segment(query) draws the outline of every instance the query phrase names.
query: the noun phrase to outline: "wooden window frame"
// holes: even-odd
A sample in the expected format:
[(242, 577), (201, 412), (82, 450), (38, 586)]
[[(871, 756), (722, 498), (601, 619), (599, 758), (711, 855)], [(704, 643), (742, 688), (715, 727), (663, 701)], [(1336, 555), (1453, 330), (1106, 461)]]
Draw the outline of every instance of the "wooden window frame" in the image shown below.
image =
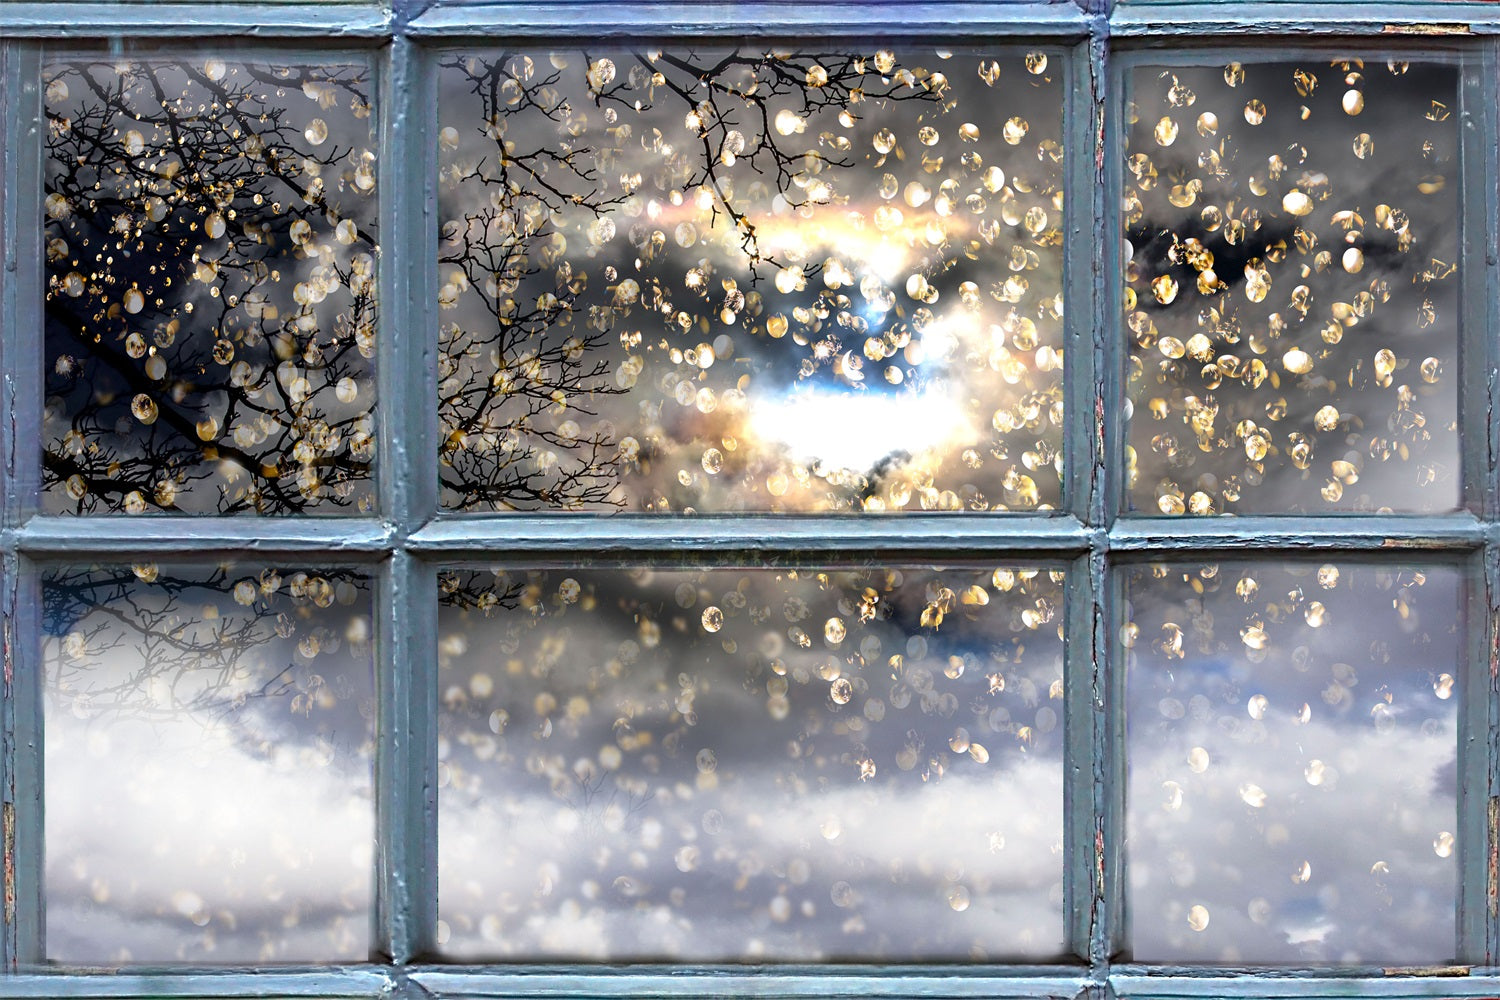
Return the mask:
[[(1485, 1), (1424, 3), (1087, 0), (1048, 2), (722, 2), (568, 0), (325, 2), (101, 2), (6, 0), (0, 4), (0, 372), (4, 498), (0, 511), (0, 597), (5, 655), (0, 723), (0, 805), (5, 853), (0, 995), (20, 997), (663, 997), (711, 995), (1174, 999), (1500, 997), (1499, 767), (1495, 734), (1499, 708), (1500, 500), (1497, 496), (1500, 294), (1497, 235), (1500, 122), (1500, 4)], [(879, 517), (442, 515), (438, 504), (436, 382), (436, 54), (448, 46), (518, 43), (572, 45), (604, 39), (764, 39), (813, 37), (961, 43), (1033, 41), (1066, 48), (1065, 397), (1068, 415), (1063, 502), (1056, 512), (981, 517), (918, 513)], [(1065, 914), (1072, 965), (472, 966), (432, 963), (437, 912), (436, 567), (466, 560), (655, 560), (705, 550), (736, 562), (783, 558), (878, 564), (977, 558), (1057, 560), (1068, 566), (1065, 665)], [(119, 40), (133, 51), (198, 42), (360, 54), (378, 67), (382, 248), (378, 353), (379, 513), (361, 518), (44, 516), (40, 511), (42, 314), (40, 68), (44, 51)], [(1231, 50), (1240, 60), (1337, 49), (1440, 57), (1460, 65), (1462, 268), (1460, 396), (1464, 508), (1452, 516), (1121, 517), (1124, 359), (1120, 312), (1123, 81), (1131, 66)], [(1322, 553), (1374, 560), (1394, 551), (1468, 568), (1466, 696), (1460, 723), (1458, 966), (1431, 969), (1166, 967), (1130, 964), (1125, 936), (1123, 672), (1115, 643), (1120, 603), (1115, 567), (1146, 560)], [(339, 967), (40, 970), (43, 917), (39, 569), (47, 564), (154, 557), (210, 559), (242, 554), (366, 566), (377, 581), (376, 913), (370, 963)]]

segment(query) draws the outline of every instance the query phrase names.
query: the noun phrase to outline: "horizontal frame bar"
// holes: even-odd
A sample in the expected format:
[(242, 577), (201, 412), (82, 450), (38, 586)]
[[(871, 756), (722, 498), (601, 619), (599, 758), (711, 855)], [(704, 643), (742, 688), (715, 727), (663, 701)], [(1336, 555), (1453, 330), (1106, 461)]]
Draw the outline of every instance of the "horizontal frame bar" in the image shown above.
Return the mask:
[(125, 36), (150, 38), (199, 36), (208, 41), (235, 38), (347, 39), (384, 37), (391, 35), (391, 16), (377, 4), (333, 2), (312, 5), (268, 2), (255, 3), (173, 2), (122, 5), (116, 2), (36, 2), (32, 0), (6, 0), (0, 4), (0, 37), (76, 39), (80, 37), (115, 38)]
[(730, 996), (739, 997), (835, 998), (911, 997), (916, 998), (1033, 998), (1037, 1000), (1073, 1000), (1091, 985), (1086, 977), (1025, 974), (998, 976), (991, 970), (974, 971), (933, 966), (895, 967), (826, 967), (815, 969), (758, 967), (751, 969), (642, 968), (613, 972), (569, 969), (554, 971), (519, 972), (511, 969), (462, 971), (420, 968), (411, 970), (411, 980), (436, 996), (522, 998)]
[(1331, 976), (1327, 969), (1307, 970), (1258, 969), (1228, 976), (1221, 970), (1166, 967), (1136, 967), (1110, 976), (1111, 986), (1118, 997), (1154, 998), (1256, 998), (1369, 997), (1373, 998), (1472, 997), (1492, 997), (1500, 995), (1500, 976), (1470, 976), (1465, 966), (1447, 968), (1373, 970), (1374, 975)]
[(603, 6), (555, 0), (549, 3), (508, 4), (495, 6), (435, 8), (413, 19), (406, 29), (413, 38), (493, 42), (497, 32), (506, 37), (548, 38), (566, 44), (623, 36), (680, 36), (726, 34), (747, 38), (794, 34), (799, 38), (864, 36), (868, 37), (942, 39), (1049, 36), (1073, 40), (1089, 35), (1091, 18), (1070, 3), (1000, 4), (973, 2), (880, 5), (843, 0), (817, 5), (774, 2), (708, 2), (622, 3)]
[(1393, 515), (1271, 516), (1219, 517), (1215, 518), (1165, 517), (1121, 518), (1110, 532), (1109, 545), (1114, 552), (1177, 556), (1209, 551), (1228, 552), (1268, 550), (1367, 551), (1422, 550), (1465, 552), (1480, 548), (1495, 530), (1466, 512), (1444, 517), (1414, 517)]
[(168, 553), (185, 557), (254, 553), (374, 557), (391, 552), (397, 545), (398, 531), (387, 523), (367, 519), (327, 518), (287, 519), (213, 517), (180, 517), (158, 518), (37, 516), (7, 534), (6, 545), (34, 559), (112, 557), (143, 553), (158, 556)]
[(3, 993), (8, 997), (83, 997), (90, 998), (165, 997), (325, 997), (330, 998), (377, 997), (391, 993), (392, 977), (378, 968), (327, 967), (309, 971), (224, 968), (213, 972), (153, 972), (136, 970), (126, 974), (97, 975), (82, 972), (30, 973), (4, 976)]
[(35, 559), (158, 553), (165, 548), (188, 557), (249, 552), (379, 556), (404, 547), (418, 555), (463, 558), (548, 554), (570, 559), (588, 555), (614, 557), (681, 551), (785, 552), (800, 555), (867, 553), (873, 558), (963, 557), (1015, 552), (1069, 558), (1098, 545), (1115, 552), (1171, 555), (1202, 550), (1309, 549), (1470, 551), (1500, 537), (1500, 528), (1461, 513), (1444, 517), (1334, 515), (1318, 517), (1121, 518), (1109, 532), (1087, 528), (1072, 517), (921, 515), (861, 518), (760, 515), (650, 518), (561, 514), (442, 516), (406, 535), (388, 522), (334, 517), (315, 519), (191, 517), (154, 518), (38, 516), (8, 533), (7, 545)]
[(639, 518), (517, 514), (513, 515), (441, 517), (412, 533), (406, 541), (412, 551), (426, 555), (465, 556), (554, 554), (564, 559), (590, 555), (614, 557), (666, 552), (789, 552), (799, 557), (828, 553), (866, 552), (869, 558), (917, 558), (939, 553), (957, 558), (996, 552), (1050, 553), (1064, 558), (1088, 550), (1092, 533), (1071, 517), (921, 515), (863, 518), (776, 516)]
[(1149, 36), (1165, 39), (1216, 35), (1268, 35), (1276, 33), (1377, 37), (1390, 38), (1409, 36), (1429, 38), (1500, 33), (1492, 4), (1472, 3), (1339, 2), (1323, 3), (1252, 2), (1248, 3), (1180, 2), (1169, 0), (1163, 3), (1128, 3), (1117, 6), (1109, 21), (1112, 35), (1134, 38)]

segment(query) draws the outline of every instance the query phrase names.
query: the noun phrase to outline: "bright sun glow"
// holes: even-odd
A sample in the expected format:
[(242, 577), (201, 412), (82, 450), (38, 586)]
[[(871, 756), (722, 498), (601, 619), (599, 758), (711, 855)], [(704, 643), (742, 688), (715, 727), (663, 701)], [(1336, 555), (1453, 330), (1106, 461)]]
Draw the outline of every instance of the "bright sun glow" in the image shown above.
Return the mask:
[(792, 392), (753, 408), (751, 420), (754, 430), (765, 439), (782, 442), (792, 457), (802, 461), (818, 460), (829, 465), (861, 472), (872, 470), (881, 459), (894, 452), (919, 453), (974, 434), (962, 407), (956, 400), (935, 392), (897, 395), (809, 390)]

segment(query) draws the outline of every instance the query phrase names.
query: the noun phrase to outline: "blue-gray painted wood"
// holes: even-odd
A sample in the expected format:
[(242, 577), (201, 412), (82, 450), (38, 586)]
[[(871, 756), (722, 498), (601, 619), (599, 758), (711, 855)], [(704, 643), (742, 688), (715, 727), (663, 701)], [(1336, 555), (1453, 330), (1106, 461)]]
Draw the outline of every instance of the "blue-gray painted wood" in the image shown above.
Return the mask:
[(40, 54), (35, 48), (12, 45), (5, 83), (4, 136), (8, 159), (3, 177), (5, 278), (4, 305), (0, 318), (0, 348), (5, 356), (3, 401), (9, 418), (5, 423), (7, 483), (4, 526), (10, 528), (37, 509), (41, 468), (42, 363), (43, 289), (41, 145), (42, 100), (40, 82)]
[(43, 759), (41, 613), (39, 580), (31, 563), (7, 553), (13, 591), (9, 598), (13, 606), (8, 647), (9, 692), (13, 717), (13, 741), (10, 748), (10, 790), (14, 800), (12, 858), (9, 866), (14, 873), (14, 897), (12, 969), (38, 963), (45, 953), (44, 763)]
[(1296, 970), (1244, 969), (1236, 975), (1217, 970), (1156, 967), (1123, 970), (1111, 976), (1111, 986), (1117, 996), (1148, 1000), (1178, 998), (1269, 1000), (1316, 997), (1422, 998), (1429, 997), (1492, 997), (1500, 995), (1500, 980), (1493, 976), (1473, 975), (1461, 967), (1451, 969), (1393, 970), (1369, 969), (1344, 975), (1331, 975), (1328, 969)]
[[(1483, 853), (1485, 929), (1483, 963), (1493, 967), (1500, 958), (1500, 738), (1496, 738), (1500, 730), (1500, 546), (1492, 544), (1486, 547), (1481, 588), (1470, 604), (1470, 646), (1473, 662), (1470, 667), (1471, 686), (1486, 694), (1482, 721), (1474, 706), (1467, 706), (1471, 733), (1483, 721), (1483, 752), (1486, 765), (1486, 780), (1483, 790), (1482, 819), (1474, 816), (1476, 803), (1467, 803), (1466, 822), (1460, 832), (1461, 837)], [(1480, 794), (1480, 790), (1471, 788), (1470, 795)]]
[(1491, 906), (1490, 863), (1494, 851), (1489, 841), (1490, 811), (1493, 791), (1492, 740), (1494, 714), (1498, 689), (1491, 667), (1490, 624), (1494, 616), (1493, 563), (1496, 550), (1492, 545), (1467, 559), (1463, 612), (1468, 641), (1463, 646), (1465, 661), (1461, 679), (1458, 759), (1458, 848), (1459, 870), (1456, 956), (1459, 961), (1479, 965), (1491, 964), (1495, 916)]
[[(1496, 249), (1496, 138), (1500, 131), (1500, 85), (1494, 40), (1486, 40), (1479, 49), (1467, 53), (1461, 68), (1460, 98), (1461, 265), (1459, 370), (1459, 426), (1486, 431), (1461, 435), (1463, 492), (1468, 509), (1481, 518), (1495, 517), (1493, 373), (1495, 369)], [(1459, 898), (1456, 955), (1463, 961), (1486, 964), (1493, 961), (1497, 917), (1491, 905), (1489, 819), (1494, 774), (1490, 742), (1497, 697), (1486, 624), (1492, 617), (1493, 578), (1488, 569), (1495, 549), (1491, 546), (1471, 559), (1465, 586), (1465, 619), (1468, 631), (1459, 749)]]
[(502, 968), (476, 972), (420, 969), (412, 971), (411, 978), (438, 997), (570, 998), (575, 997), (695, 997), (704, 996), (814, 998), (910, 997), (915, 998), (1024, 998), (1072, 1000), (1088, 986), (1087, 978), (1055, 968), (1050, 976), (1025, 972), (1012, 976), (996, 975), (993, 970), (923, 966), (894, 966), (890, 967), (756, 968), (703, 969), (646, 967), (591, 971), (575, 969), (523, 972)]
[(1361, 38), (1368, 44), (1369, 36), (1388, 38), (1413, 37), (1430, 43), (1466, 35), (1495, 34), (1500, 28), (1491, 4), (1372, 2), (1312, 3), (1256, 2), (1214, 3), (1214, 2), (1123, 4), (1111, 13), (1111, 30), (1115, 36), (1161, 40), (1220, 35), (1255, 35), (1257, 43), (1279, 34), (1295, 40), (1311, 35)]
[(1192, 517), (1148, 517), (1123, 519), (1110, 531), (1110, 546), (1114, 552), (1183, 557), (1197, 552), (1332, 550), (1344, 549), (1366, 551), (1412, 550), (1465, 551), (1484, 545), (1489, 528), (1470, 514), (1462, 512), (1446, 517), (1383, 515), (1356, 516), (1338, 515), (1309, 517), (1261, 516), (1200, 518)]
[(20, 974), (3, 977), (0, 993), (7, 997), (145, 998), (264, 997), (305, 998), (381, 997), (391, 994), (394, 980), (385, 970), (365, 967), (324, 967), (306, 970), (229, 968), (214, 971), (134, 970), (127, 973), (107, 970)]
[(5, 847), (6, 882), (0, 957), (7, 972), (41, 956), (44, 936), (41, 720), (40, 701), (40, 612), (34, 584), (18, 554), (12, 529), (36, 508), (40, 475), (41, 369), (41, 135), (40, 54), (35, 48), (4, 43), (1, 119), (5, 164), (0, 177), (4, 270), (0, 285), (0, 357), (3, 361), (4, 455), (5, 485), (0, 533), (3, 597), (4, 710), (0, 717), (3, 762), (0, 766), (0, 841)]
[(368, 519), (338, 518), (187, 517), (109, 515), (101, 516), (36, 516), (8, 535), (17, 549), (37, 558), (68, 558), (79, 560), (94, 557), (117, 559), (134, 554), (151, 554), (169, 550), (186, 556), (201, 557), (247, 553), (306, 553), (326, 559), (374, 559), (394, 548), (397, 531), (385, 522)]
[(340, 0), (315, 4), (283, 2), (235, 3), (198, 2), (182, 3), (165, 2), (133, 4), (128, 7), (116, 2), (33, 2), (29, 0), (6, 0), (0, 4), (0, 38), (79, 38), (100, 39), (128, 35), (133, 38), (201, 38), (211, 40), (228, 38), (305, 39), (379, 39), (390, 35), (391, 16), (381, 5)]
[(409, 30), (415, 38), (481, 42), (496, 37), (557, 40), (560, 44), (575, 44), (611, 37), (648, 37), (732, 34), (741, 37), (848, 37), (852, 31), (866, 37), (895, 38), (991, 39), (1048, 36), (1061, 39), (1082, 37), (1088, 30), (1088, 19), (1082, 11), (1068, 4), (996, 4), (971, 2), (877, 5), (841, 0), (819, 4), (763, 2), (706, 2), (624, 3), (592, 6), (555, 2), (436, 8), (412, 20)]
[(445, 517), (413, 532), (407, 541), (411, 548), (426, 555), (480, 556), (494, 551), (531, 556), (553, 552), (566, 559), (662, 554), (793, 553), (801, 555), (862, 553), (866, 562), (887, 557), (913, 557), (945, 553), (976, 555), (1005, 552), (1075, 554), (1089, 545), (1089, 531), (1072, 518), (946, 515), (899, 514), (874, 518), (755, 515), (740, 517), (647, 517), (547, 515), (509, 515)]
[(1460, 128), (1459, 168), (1461, 189), (1460, 330), (1458, 372), (1462, 374), (1458, 384), (1460, 426), (1472, 431), (1484, 427), (1484, 433), (1466, 433), (1461, 436), (1463, 493), (1469, 510), (1480, 518), (1496, 516), (1494, 480), (1490, 474), (1496, 449), (1492, 391), (1496, 369), (1496, 296), (1489, 293), (1496, 285), (1500, 262), (1497, 258), (1497, 125), (1500, 115), (1496, 102), (1498, 88), (1494, 41), (1490, 40), (1464, 54), (1458, 105)]
[[(1099, 498), (1107, 472), (1102, 436), (1093, 417), (1100, 394), (1100, 360), (1099, 287), (1096, 254), (1102, 195), (1097, 186), (1097, 132), (1103, 89), (1100, 75), (1102, 48), (1092, 34), (1069, 53), (1069, 84), (1065, 104), (1066, 165), (1065, 234), (1065, 412), (1068, 416), (1064, 449), (1064, 508), (1083, 524), (1099, 524)], [(1095, 549), (1102, 544), (1097, 530), (1086, 533), (1091, 547), (1070, 562), (1066, 586), (1064, 664), (1064, 906), (1070, 950), (1084, 963), (1096, 964), (1095, 939), (1101, 920), (1101, 885), (1097, 879), (1099, 832), (1099, 789), (1096, 781), (1097, 739), (1103, 705), (1094, 698), (1096, 673), (1102, 661), (1089, 637), (1098, 608), (1090, 574)], [(1102, 29), (1100, 19), (1090, 22), (1096, 36)]]
[[(3, 976), (0, 993), (17, 996), (314, 996), (655, 997), (692, 995), (974, 997), (1473, 997), (1500, 995), (1500, 980), (1428, 970), (1246, 970), (1242, 972), (1111, 965), (1124, 940), (1124, 663), (1112, 646), (1119, 621), (1117, 566), (1147, 559), (1342, 552), (1366, 560), (1391, 550), (1471, 565), (1469, 689), (1464, 719), (1461, 955), (1494, 963), (1500, 934), (1493, 905), (1491, 803), (1498, 801), (1496, 657), (1500, 585), (1496, 405), (1496, 61), (1491, 35), (1500, 30), (1500, 8), (1480, 3), (1123, 3), (1110, 15), (1107, 0), (1066, 3), (630, 3), (298, 3), (0, 3), (1, 72), (5, 105), (0, 226), (7, 266), (0, 278), (0, 406), (9, 416), (0, 447), (8, 489), (0, 521), (0, 581), (11, 686), (1, 713), (0, 798), (13, 809), (18, 900), (0, 941), (0, 960), (34, 965), (43, 956), (40, 682), (35, 561), (120, 560), (142, 554), (211, 558), (247, 552), (379, 565), (378, 917), (372, 943), (381, 965), (310, 971), (223, 970)], [(1034, 38), (1077, 43), (1070, 57), (1066, 263), (1068, 389), (1066, 514), (984, 516), (616, 518), (532, 515), (435, 518), (435, 165), (433, 84), (424, 46), (517, 37), (535, 41), (685, 35), (840, 37), (855, 29), (863, 36), (943, 39)], [(436, 915), (435, 566), (467, 560), (516, 564), (697, 560), (820, 564), (1019, 558), (1068, 565), (1066, 890), (1070, 939), (1082, 968), (902, 967), (691, 967), (401, 968), (431, 952)], [(384, 518), (37, 518), (41, 393), (40, 155), (37, 39), (82, 45), (122, 34), (136, 38), (184, 40), (235, 37), (311, 47), (380, 45), (382, 181), (379, 488)], [(1346, 49), (1415, 51), (1464, 62), (1464, 395), (1466, 512), (1444, 517), (1122, 518), (1122, 343), (1119, 327), (1120, 116), (1126, 76), (1110, 64), (1216, 57), (1201, 45), (1182, 55), (1151, 47), (1168, 39), (1219, 39), (1238, 53), (1272, 31), (1298, 41), (1311, 34), (1352, 39)], [(1113, 37), (1147, 51), (1112, 57)]]
[[(434, 205), (436, 143), (428, 125), (436, 120), (433, 72), (411, 40), (397, 37), (388, 51), (382, 75), (382, 148), (386, 162), (381, 243), (400, 252), (383, 254), (381, 272), (383, 309), (380, 345), (382, 503), (402, 541), (411, 526), (429, 520), (436, 506), (436, 343), (432, 271), (436, 268)], [(381, 718), (377, 760), (379, 899), (374, 953), (400, 965), (430, 951), (436, 926), (436, 587), (432, 571), (399, 549), (384, 567), (377, 644)]]

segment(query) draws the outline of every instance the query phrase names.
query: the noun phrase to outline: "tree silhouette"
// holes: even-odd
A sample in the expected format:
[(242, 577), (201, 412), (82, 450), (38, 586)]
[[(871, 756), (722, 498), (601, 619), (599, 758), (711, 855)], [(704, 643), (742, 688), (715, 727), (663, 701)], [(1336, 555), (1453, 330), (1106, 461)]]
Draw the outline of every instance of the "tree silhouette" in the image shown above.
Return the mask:
[[(44, 631), (58, 641), (47, 672), (48, 695), (83, 718), (196, 718), (216, 724), (256, 699), (288, 698), (293, 714), (305, 714), (318, 704), (323, 679), (315, 665), (319, 657), (338, 653), (345, 645), (356, 659), (370, 659), (369, 623), (340, 630), (329, 627), (331, 608), (369, 602), (368, 580), (361, 574), (346, 570), (319, 572), (265, 568), (258, 573), (227, 565), (204, 568), (142, 562), (126, 567), (60, 569), (48, 573), (42, 588)], [(286, 669), (267, 669), (284, 660)]]
[[(677, 459), (668, 454), (678, 435), (714, 443), (701, 460), (706, 475), (746, 473), (748, 458), (721, 444), (746, 401), (729, 368), (739, 360), (786, 379), (823, 380), (876, 394), (860, 372), (867, 359), (882, 365), (931, 326), (937, 285), (979, 315), (978, 283), (962, 279), (991, 272), (1000, 253), (982, 250), (1008, 229), (986, 219), (978, 240), (958, 239), (987, 208), (977, 192), (987, 183), (1021, 242), (1053, 247), (1057, 230), (1026, 207), (1050, 203), (1056, 189), (1046, 175), (1062, 148), (1038, 128), (1038, 180), (1007, 188), (989, 149), (929, 153), (941, 124), (954, 147), (979, 140), (979, 126), (958, 120), (959, 90), (995, 84), (1001, 64), (970, 57), (951, 69), (978, 76), (958, 87), (942, 69), (884, 50), (868, 55), (800, 47), (776, 52), (724, 48), (590, 52), (509, 51), (454, 55), (440, 62), (440, 303), (449, 314), (440, 331), (441, 486), (445, 508), (462, 510), (684, 508), (694, 502), (655, 471), (656, 493), (624, 480)], [(875, 280), (850, 274), (837, 258), (860, 253), (850, 219), (872, 203), (882, 206), (868, 225), (892, 230), (913, 275)], [(912, 216), (967, 213), (944, 235), (917, 246), (894, 204), (898, 172), (911, 189), (903, 205)], [(829, 471), (830, 505), (857, 505), (878, 486)], [(1030, 297), (1020, 276), (993, 297), (1026, 306), (1046, 323), (1042, 281)], [(697, 413), (663, 413), (648, 386), (680, 404), (700, 401)], [(1043, 391), (1017, 423), (1044, 421), (1053, 399)], [(856, 284), (887, 319), (869, 319), (849, 293)], [(1036, 504), (1036, 489), (1015, 481), (1011, 502)], [(826, 259), (798, 243), (838, 243)], [(672, 374), (651, 351), (667, 353), (679, 343)], [(911, 293), (911, 305), (899, 304), (889, 281)], [(1019, 247), (1020, 270), (1040, 266)], [(1044, 73), (1047, 60), (1032, 55), (1025, 64)], [(1015, 341), (1035, 350), (1035, 329)]]
[(308, 66), (232, 63), (212, 56), (201, 62), (64, 60), (46, 67), (46, 339), (47, 365), (43, 489), (49, 511), (153, 511), (298, 513), (369, 504), (374, 435), (375, 173), (368, 72), (363, 66)]
[(368, 578), (364, 573), (229, 564), (197, 566), (142, 562), (128, 567), (66, 568), (43, 577), (42, 689), (46, 732), (48, 959), (66, 962), (349, 960), (368, 952), (370, 800), (376, 734)]

